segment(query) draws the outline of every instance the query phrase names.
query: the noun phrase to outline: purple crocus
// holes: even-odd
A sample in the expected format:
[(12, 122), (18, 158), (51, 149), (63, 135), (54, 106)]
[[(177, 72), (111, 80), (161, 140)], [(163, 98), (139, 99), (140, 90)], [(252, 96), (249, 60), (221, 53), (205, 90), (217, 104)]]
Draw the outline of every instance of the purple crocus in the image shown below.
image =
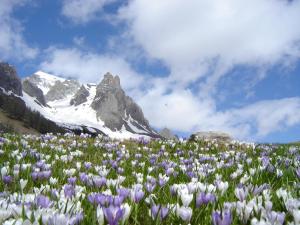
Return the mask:
[(12, 176), (8, 175), (4, 175), (2, 178), (4, 184), (9, 185), (12, 181)]
[(300, 168), (297, 168), (295, 171), (298, 178), (300, 179)]
[(42, 195), (38, 195), (36, 199), (36, 203), (38, 207), (39, 206), (41, 208), (48, 208), (51, 204), (51, 203), (50, 199), (46, 196)]
[(33, 172), (32, 171), (31, 176), (34, 182), (35, 181), (38, 179), (38, 173), (37, 172)]
[(80, 173), (79, 176), (79, 178), (82, 183), (86, 183), (88, 179), (88, 177), (86, 173)]
[(50, 178), (51, 174), (52, 174), (51, 170), (48, 170), (40, 172), (40, 177), (41, 179), (45, 179), (45, 180), (49, 178)]
[(221, 214), (220, 212), (216, 211), (215, 210), (212, 214), (212, 221), (213, 225), (231, 225), (232, 221), (232, 219), (230, 211), (226, 211)]
[(154, 183), (147, 182), (145, 185), (146, 190), (150, 193), (152, 193), (154, 190), (156, 186), (156, 184)]
[(137, 203), (143, 198), (145, 193), (141, 190), (136, 190), (134, 193), (134, 197), (133, 195), (134, 199), (133, 199), (135, 203)]
[(159, 219), (162, 220), (168, 215), (169, 211), (170, 210), (166, 207), (159, 205), (154, 205), (156, 204), (152, 205), (151, 210), (151, 215), (153, 219), (156, 219), (159, 215)]
[(214, 194), (208, 193), (207, 194), (203, 193), (199, 193), (196, 197), (196, 207), (200, 207), (202, 205), (206, 205), (211, 202), (215, 202), (216, 198)]
[(105, 185), (106, 185), (107, 180), (106, 179), (105, 177), (95, 177), (94, 179), (93, 177), (93, 182), (95, 187), (99, 188)]
[(167, 182), (167, 180), (163, 178), (159, 178), (159, 182), (158, 180), (159, 186), (163, 187)]
[(85, 162), (84, 165), (86, 169), (90, 169), (92, 167), (92, 163), (90, 162)]
[(126, 188), (121, 188), (117, 189), (117, 191), (118, 195), (123, 197), (123, 199), (127, 198), (129, 196), (130, 192), (130, 190)]
[(74, 186), (76, 182), (77, 178), (75, 177), (70, 177), (69, 179), (68, 177), (68, 182), (69, 184)]
[(79, 225), (83, 219), (83, 213), (79, 213), (75, 215), (76, 216), (71, 217), (69, 222), (70, 224), (71, 225)]
[(100, 193), (92, 193), (90, 194), (89, 194), (87, 198), (88, 198), (89, 202), (93, 204), (97, 204), (103, 206), (105, 206), (107, 202), (107, 199), (105, 195)]
[(72, 198), (75, 194), (75, 190), (73, 186), (69, 184), (67, 185), (65, 185), (64, 188), (64, 193), (66, 198)]
[(124, 210), (117, 206), (110, 205), (109, 207), (104, 207), (103, 210), (104, 215), (106, 219), (109, 224), (110, 225), (118, 225), (119, 220), (120, 221), (124, 214)]

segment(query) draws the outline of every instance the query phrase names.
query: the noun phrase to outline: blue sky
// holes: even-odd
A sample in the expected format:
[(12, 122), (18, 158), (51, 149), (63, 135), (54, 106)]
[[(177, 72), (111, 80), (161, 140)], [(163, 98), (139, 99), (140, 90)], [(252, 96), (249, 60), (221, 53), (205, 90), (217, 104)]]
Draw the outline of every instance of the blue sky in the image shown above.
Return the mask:
[(0, 4), (0, 59), (15, 65), (20, 76), (26, 76), (40, 70), (57, 75), (77, 78), (83, 82), (99, 82), (105, 72), (109, 71), (120, 76), (122, 85), (128, 94), (138, 102), (152, 126), (159, 129), (167, 126), (182, 136), (198, 130), (220, 130), (228, 132), (239, 139), (274, 142), (300, 141), (300, 1), (257, 0), (247, 1), (230, 0), (225, 3), (217, 0), (188, 1), (174, 0), (159, 1), (137, 0), (124, 1), (116, 0), (2, 0)]

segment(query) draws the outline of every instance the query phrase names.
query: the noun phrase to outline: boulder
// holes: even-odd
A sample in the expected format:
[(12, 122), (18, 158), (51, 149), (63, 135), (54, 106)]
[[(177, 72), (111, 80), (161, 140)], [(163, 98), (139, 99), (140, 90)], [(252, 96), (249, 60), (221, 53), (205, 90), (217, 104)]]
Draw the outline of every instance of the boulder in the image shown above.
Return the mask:
[(214, 140), (218, 142), (229, 142), (233, 140), (233, 138), (228, 134), (224, 132), (214, 131), (208, 131), (206, 132), (198, 132), (191, 135), (190, 139), (193, 140), (205, 140), (212, 141)]

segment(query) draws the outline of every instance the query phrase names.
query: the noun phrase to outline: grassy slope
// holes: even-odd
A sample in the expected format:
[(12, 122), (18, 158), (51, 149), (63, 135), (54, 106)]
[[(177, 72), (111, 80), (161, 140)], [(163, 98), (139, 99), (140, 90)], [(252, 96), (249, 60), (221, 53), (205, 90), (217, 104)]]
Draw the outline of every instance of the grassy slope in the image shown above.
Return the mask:
[(0, 124), (4, 125), (6, 127), (12, 128), (13, 131), (22, 134), (39, 134), (35, 129), (29, 128), (24, 127), (24, 125), (22, 121), (16, 120), (11, 118), (7, 116), (7, 114), (0, 109)]

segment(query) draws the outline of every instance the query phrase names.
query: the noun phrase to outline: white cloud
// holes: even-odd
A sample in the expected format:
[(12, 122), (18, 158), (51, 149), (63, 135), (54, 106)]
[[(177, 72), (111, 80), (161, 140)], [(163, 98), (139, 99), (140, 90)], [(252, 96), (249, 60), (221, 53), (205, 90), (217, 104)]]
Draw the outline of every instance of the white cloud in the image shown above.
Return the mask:
[[(40, 66), (44, 71), (56, 74), (76, 77), (83, 81), (99, 81), (107, 71), (120, 75), (122, 84), (126, 90), (141, 106), (150, 123), (157, 128), (168, 127), (174, 130), (190, 132), (201, 130), (220, 130), (228, 132), (238, 138), (245, 139), (257, 139), (277, 131), (300, 124), (300, 98), (286, 98), (274, 100), (259, 101), (247, 106), (219, 110), (213, 93), (218, 92), (216, 83), (236, 65), (258, 68), (258, 73), (252, 78), (254, 84), (263, 78), (268, 68), (278, 64), (290, 65), (299, 59), (300, 53), (300, 28), (297, 23), (300, 19), (300, 1), (258, 0), (247, 1), (231, 0), (225, 2), (220, 0), (192, 0), (188, 1), (174, 0), (132, 0), (119, 11), (119, 18), (128, 24), (124, 36), (130, 35), (133, 42), (127, 43), (126, 48), (115, 39), (111, 43), (113, 49), (121, 49), (125, 51), (121, 54), (100, 54), (87, 52), (76, 48), (51, 48), (46, 52), (47, 58)], [(136, 51), (130, 51), (130, 46), (140, 45), (146, 54), (142, 56), (147, 60), (161, 60), (170, 70), (169, 76), (164, 78), (155, 78), (151, 76), (137, 73), (126, 58), (137, 57)], [(106, 1), (97, 1), (98, 6), (90, 7), (90, 0), (84, 5), (84, 1), (64, 1), (65, 5), (69, 2), (73, 8), (67, 16), (75, 22), (80, 23), (85, 23), (93, 19), (102, 9)], [(199, 93), (196, 94), (189, 89), (190, 85), (199, 86)]]
[[(239, 108), (233, 108), (221, 111), (216, 106), (215, 94), (219, 92), (216, 85), (224, 75), (230, 76), (229, 71), (238, 65), (244, 65), (248, 67), (258, 69), (257, 74), (253, 74), (252, 82), (247, 89), (248, 94), (256, 83), (264, 78), (268, 69), (275, 65), (291, 66), (300, 59), (300, 1), (270, 0), (253, 0), (249, 1), (231, 0), (225, 2), (220, 0), (192, 0), (188, 1), (174, 0), (152, 0), (130, 0), (128, 4), (119, 10), (119, 19), (127, 25), (127, 33), (131, 36), (132, 40), (144, 50), (146, 57), (161, 60), (170, 70), (169, 76), (153, 82), (154, 86), (148, 89), (146, 95), (138, 98), (147, 117), (153, 125), (160, 128), (166, 126), (176, 130), (189, 132), (199, 130), (223, 130), (231, 133), (239, 138), (260, 137), (300, 123), (299, 114), (300, 107), (299, 98), (295, 98), (261, 101)], [(190, 85), (199, 88), (196, 95), (189, 90)]]
[(132, 90), (142, 86), (143, 77), (137, 74), (131, 67), (124, 59), (117, 56), (106, 54), (98, 54), (87, 52), (82, 51), (76, 48), (60, 48), (50, 47), (46, 52), (47, 57), (45, 61), (40, 64), (41, 69), (47, 72), (68, 77), (73, 77), (78, 79), (84, 82), (98, 82), (102, 79), (103, 75), (107, 72), (120, 76), (122, 86), (128, 91), (132, 91)]
[(300, 100), (299, 96), (294, 98), (287, 98), (275, 100), (261, 101), (248, 106), (244, 107), (240, 109), (230, 110), (231, 115), (229, 116), (234, 120), (239, 123), (247, 123), (255, 129), (256, 135), (258, 137), (262, 137), (271, 133), (282, 130), (282, 129), (296, 125), (300, 123)]
[[(136, 42), (140, 44), (150, 57), (163, 60), (170, 68), (172, 72), (171, 76), (179, 82), (189, 83), (205, 75), (204, 71), (211, 66), (223, 67), (225, 71), (238, 64), (244, 64), (258, 66), (268, 66), (278, 62), (282, 63), (291, 58), (299, 58), (300, 52), (300, 28), (298, 22), (300, 18), (300, 1), (270, 0), (251, 0), (246, 1), (234, 0), (225, 1), (217, 0), (192, 0), (188, 1), (176, 0), (155, 0), (151, 1), (145, 0), (131, 0), (119, 13), (119, 17), (127, 22), (129, 31)], [(214, 73), (212, 69), (208, 83), (215, 84), (224, 73)], [(187, 72), (180, 76), (176, 75), (178, 71)]]
[(184, 90), (178, 90), (174, 92), (166, 94), (161, 90), (157, 89), (152, 89), (138, 101), (144, 110), (146, 117), (149, 118), (153, 126), (161, 128), (165, 126), (174, 130), (188, 132), (194, 132), (202, 130), (206, 131), (210, 130), (225, 131), (240, 139), (247, 140), (255, 140), (260, 139), (272, 133), (300, 124), (300, 98), (286, 98), (282, 99), (261, 101), (239, 108), (232, 108), (222, 111), (217, 110), (214, 100), (208, 98), (200, 99), (195, 97), (190, 91)]
[(162, 78), (146, 77), (138, 74), (130, 65), (127, 61), (114, 55), (104, 55), (86, 52), (75, 48), (67, 49), (63, 49), (52, 47), (47, 50), (48, 57), (41, 65), (41, 69), (54, 74), (74, 77), (85, 82), (99, 82), (107, 71), (120, 76), (122, 85), (130, 96), (134, 98), (142, 108), (146, 116), (154, 127), (161, 128), (166, 126), (177, 131), (193, 132), (201, 130), (219, 130), (227, 132), (241, 139), (257, 139), (269, 134), (300, 123), (300, 98), (288, 98), (276, 100), (260, 101), (247, 106), (236, 108), (232, 108), (222, 111), (217, 109), (215, 100), (211, 97), (207, 96), (203, 97), (195, 96), (190, 90), (182, 88), (171, 90), (172, 82), (167, 78)]
[(97, 18), (97, 15), (102, 11), (104, 6), (111, 3), (115, 1), (116, 0), (65, 0), (63, 1), (62, 14), (65, 16), (70, 19), (75, 23), (83, 24), (88, 22)]
[(22, 32), (23, 28), (19, 21), (18, 21), (12, 17), (12, 13), (15, 8), (20, 6), (29, 1), (21, 0), (1, 0), (0, 3), (0, 59), (5, 60), (12, 59), (16, 59), (20, 60), (33, 58), (37, 55), (38, 49), (30, 47), (24, 39)]

